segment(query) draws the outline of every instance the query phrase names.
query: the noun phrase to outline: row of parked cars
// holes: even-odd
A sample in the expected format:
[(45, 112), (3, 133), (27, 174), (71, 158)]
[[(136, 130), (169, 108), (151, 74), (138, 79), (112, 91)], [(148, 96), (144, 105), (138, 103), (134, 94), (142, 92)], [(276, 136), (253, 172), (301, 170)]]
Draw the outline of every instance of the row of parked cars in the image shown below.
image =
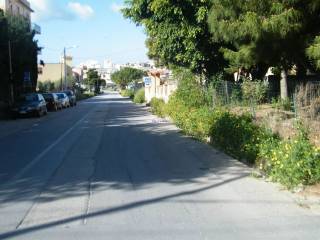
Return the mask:
[(67, 89), (67, 91), (55, 93), (42, 93), (44, 94), (36, 93), (32, 93), (21, 96), (11, 109), (12, 114), (14, 118), (19, 117), (17, 116), (34, 115), (40, 117), (47, 114), (48, 111), (56, 111), (75, 106), (77, 105), (76, 97), (73, 91)]

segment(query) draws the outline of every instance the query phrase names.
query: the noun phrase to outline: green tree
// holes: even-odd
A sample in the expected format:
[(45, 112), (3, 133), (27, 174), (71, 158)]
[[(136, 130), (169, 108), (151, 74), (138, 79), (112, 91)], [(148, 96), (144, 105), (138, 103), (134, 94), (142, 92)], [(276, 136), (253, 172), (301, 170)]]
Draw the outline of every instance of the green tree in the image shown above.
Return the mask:
[[(37, 60), (38, 51), (40, 50), (35, 39), (34, 41), (35, 32), (31, 31), (29, 23), (22, 18), (8, 15), (6, 17), (0, 9), (0, 73), (1, 77), (0, 84), (1, 91), (0, 92), (0, 98), (5, 99), (9, 99), (9, 50), (8, 52), (9, 46), (8, 42), (10, 41), (11, 45), (12, 61), (12, 67), (13, 71), (12, 80), (14, 95), (17, 96), (26, 91), (35, 91), (37, 84), (38, 71)], [(24, 76), (25, 72), (30, 72), (31, 82), (27, 84), (24, 81)]]
[(9, 98), (8, 94), (9, 92), (9, 76), (8, 51), (8, 31), (7, 26), (8, 28), (7, 20), (4, 15), (0, 8), (0, 77), (0, 101), (3, 100), (8, 100)]
[(230, 68), (234, 70), (243, 67), (250, 70), (261, 67), (260, 68), (264, 69), (269, 66), (273, 66), (280, 70), (281, 74), (281, 98), (288, 98), (287, 81), (287, 71), (296, 66), (301, 73), (307, 68), (311, 67), (307, 60), (306, 53), (306, 49), (309, 43), (319, 31), (319, 5), (316, 0), (311, 1), (297, 0), (252, 0), (248, 1), (228, 0), (213, 0), (213, 3), (208, 20), (213, 38), (214, 42), (223, 42), (230, 46), (221, 48), (225, 58), (229, 61)]
[(316, 68), (320, 69), (320, 36), (316, 36), (314, 40), (309, 47), (308, 47), (306, 52), (309, 58), (315, 62)]
[(127, 67), (126, 67), (112, 74), (111, 77), (112, 81), (119, 85), (121, 89), (125, 89), (128, 85), (128, 84), (142, 79), (142, 78), (145, 74), (145, 72), (141, 70), (133, 68)]
[(146, 44), (149, 50), (149, 57), (157, 61), (159, 64), (168, 66), (172, 65), (189, 69), (194, 73), (206, 75), (208, 77), (222, 70), (224, 66), (225, 62), (222, 55), (219, 51), (220, 45), (215, 44), (212, 40), (207, 23), (207, 14), (211, 6), (211, 0), (191, 0), (185, 1), (163, 0), (126, 0), (126, 7), (123, 11), (124, 16), (130, 19), (138, 25), (144, 26), (148, 37)]
[(88, 78), (84, 79), (84, 83), (88, 86), (89, 86), (90, 90), (93, 89), (95, 93), (99, 93), (100, 92), (100, 88), (102, 80), (101, 79), (96, 69), (89, 69), (87, 73), (87, 77)]

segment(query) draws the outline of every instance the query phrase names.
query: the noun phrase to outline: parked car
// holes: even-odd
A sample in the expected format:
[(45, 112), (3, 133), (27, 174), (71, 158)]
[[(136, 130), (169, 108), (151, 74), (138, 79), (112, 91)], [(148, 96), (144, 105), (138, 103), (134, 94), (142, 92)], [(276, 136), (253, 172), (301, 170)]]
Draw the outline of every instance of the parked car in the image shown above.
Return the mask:
[(63, 102), (59, 101), (57, 94), (53, 93), (44, 93), (46, 94), (42, 94), (46, 102), (47, 108), (49, 110), (58, 111), (56, 110), (62, 109), (62, 103)]
[(25, 115), (35, 115), (39, 117), (40, 117), (47, 114), (47, 111), (46, 102), (44, 98), (41, 94), (33, 93), (30, 94), (22, 95), (14, 105), (11, 110), (14, 117), (17, 117), (21, 115), (27, 116)]
[(58, 100), (60, 101), (63, 108), (67, 108), (70, 107), (70, 103), (69, 98), (65, 93), (56, 93), (57, 97), (58, 95)]
[(66, 93), (69, 98), (70, 104), (72, 106), (76, 106), (77, 104), (76, 97), (75, 93), (71, 90), (68, 90), (63, 92)]

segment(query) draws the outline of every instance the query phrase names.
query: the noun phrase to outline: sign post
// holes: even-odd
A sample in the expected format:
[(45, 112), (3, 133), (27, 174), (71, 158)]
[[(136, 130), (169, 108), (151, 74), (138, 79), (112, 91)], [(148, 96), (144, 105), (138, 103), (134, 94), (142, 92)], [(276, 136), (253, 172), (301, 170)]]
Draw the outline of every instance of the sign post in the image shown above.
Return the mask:
[(151, 77), (144, 77), (143, 80), (145, 84), (145, 86), (151, 86), (152, 81)]

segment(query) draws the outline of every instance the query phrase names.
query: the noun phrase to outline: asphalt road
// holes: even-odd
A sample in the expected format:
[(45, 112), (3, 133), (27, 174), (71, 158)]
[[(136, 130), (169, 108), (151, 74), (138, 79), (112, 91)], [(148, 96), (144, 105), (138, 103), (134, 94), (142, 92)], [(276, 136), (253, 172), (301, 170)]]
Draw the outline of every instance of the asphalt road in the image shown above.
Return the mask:
[(250, 177), (250, 169), (228, 156), (210, 147), (183, 136), (172, 124), (151, 115), (145, 107), (134, 105), (114, 92), (103, 95), (80, 103), (77, 107), (54, 113), (40, 119), (20, 119), (16, 121), (0, 122), (0, 239), (138, 239), (220, 239), (281, 239), (314, 240), (320, 237), (320, 216), (319, 212), (299, 206), (291, 194), (281, 190), (275, 185)]

